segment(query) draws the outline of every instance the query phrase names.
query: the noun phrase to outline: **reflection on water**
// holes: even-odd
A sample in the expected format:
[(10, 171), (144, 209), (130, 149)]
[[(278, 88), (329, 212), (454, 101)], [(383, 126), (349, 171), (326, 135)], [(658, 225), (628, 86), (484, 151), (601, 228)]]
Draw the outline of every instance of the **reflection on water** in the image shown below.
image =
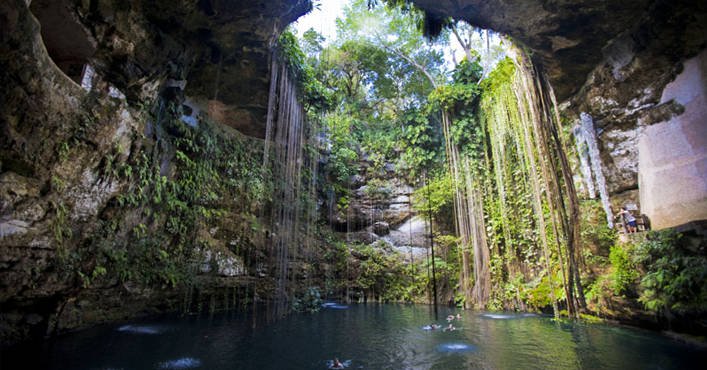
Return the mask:
[(333, 302), (327, 302), (323, 304), (322, 305), (323, 308), (336, 309), (347, 309), (350, 307), (347, 305), (343, 305)]
[(201, 361), (197, 359), (188, 357), (186, 358), (182, 358), (175, 360), (167, 361), (161, 364), (160, 367), (162, 369), (189, 369), (201, 367)]
[(482, 317), (492, 319), (502, 320), (511, 319), (524, 318), (538, 316), (536, 315), (531, 313), (513, 314), (509, 314), (489, 313), (485, 313), (480, 315)]
[(148, 326), (128, 325), (123, 325), (116, 330), (123, 332), (130, 332), (138, 334), (160, 334), (163, 330), (160, 328), (153, 326)]
[(652, 332), (594, 324), (555, 322), (551, 317), (502, 313), (465, 313), (462, 318), (453, 320), (456, 331), (422, 330), (425, 326), (446, 324), (444, 317), (458, 312), (441, 308), (439, 321), (434, 319), (429, 306), (397, 305), (351, 305), (346, 309), (324, 309), (316, 314), (297, 314), (276, 322), (257, 321), (255, 327), (253, 317), (232, 313), (219, 316), (164, 319), (97, 328), (67, 335), (39, 346), (26, 346), (2, 353), (1, 369), (143, 369), (327, 369), (337, 357), (350, 369), (557, 369), (674, 369), (697, 368), (707, 360), (705, 351), (672, 340)]
[(471, 345), (464, 343), (445, 343), (438, 346), (437, 347), (438, 351), (443, 352), (467, 352), (475, 350), (475, 347)]

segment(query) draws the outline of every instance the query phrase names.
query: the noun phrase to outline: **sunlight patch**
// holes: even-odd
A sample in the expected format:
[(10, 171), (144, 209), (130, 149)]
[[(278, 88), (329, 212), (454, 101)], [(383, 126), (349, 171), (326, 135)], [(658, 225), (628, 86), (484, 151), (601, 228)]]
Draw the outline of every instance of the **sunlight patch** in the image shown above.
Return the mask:
[(437, 349), (440, 352), (451, 352), (455, 353), (466, 352), (471, 352), (476, 350), (475, 346), (464, 343), (446, 343), (438, 345)]

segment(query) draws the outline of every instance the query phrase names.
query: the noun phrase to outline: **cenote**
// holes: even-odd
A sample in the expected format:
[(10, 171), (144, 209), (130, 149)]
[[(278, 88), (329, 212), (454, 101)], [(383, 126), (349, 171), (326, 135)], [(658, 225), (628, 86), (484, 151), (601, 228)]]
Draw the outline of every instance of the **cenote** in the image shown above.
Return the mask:
[(342, 364), (345, 369), (677, 369), (707, 363), (707, 66), (707, 8), (701, 0), (1, 0), (0, 5), (0, 345), (2, 369), (322, 369)]
[[(674, 340), (649, 331), (598, 324), (558, 322), (547, 316), (507, 313), (462, 312), (462, 318), (451, 321), (456, 331), (422, 330), (434, 321), (431, 307), (424, 305), (372, 304), (353, 304), (347, 309), (326, 309), (314, 314), (299, 314), (271, 322), (251, 315), (231, 314), (217, 314), (212, 316), (151, 320), (103, 326), (59, 337), (43, 344), (40, 349), (35, 347), (20, 348), (3, 354), (3, 368), (16, 369), (327, 369), (335, 356), (350, 369), (676, 369), (699, 368), (707, 359), (707, 351)], [(447, 327), (445, 317), (459, 310), (440, 309), (438, 324)]]

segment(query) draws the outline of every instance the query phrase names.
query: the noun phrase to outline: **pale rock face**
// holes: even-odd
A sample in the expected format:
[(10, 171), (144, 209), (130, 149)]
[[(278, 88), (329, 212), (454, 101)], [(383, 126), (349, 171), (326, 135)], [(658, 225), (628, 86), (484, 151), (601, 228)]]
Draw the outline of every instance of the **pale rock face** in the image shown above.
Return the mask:
[(602, 152), (610, 158), (606, 163), (606, 168), (605, 175), (607, 179), (607, 186), (610, 193), (616, 193), (633, 187), (637, 180), (636, 175), (638, 171), (638, 153), (636, 149), (638, 136), (641, 129), (637, 128), (629, 130), (610, 130), (606, 131), (602, 134), (603, 144)]
[[(364, 184), (353, 191), (348, 210), (335, 212), (330, 222), (338, 225), (339, 230), (359, 231), (365, 227), (372, 231), (372, 226), (377, 222), (382, 221), (393, 227), (403, 222), (411, 215), (410, 198), (414, 188), (395, 178), (386, 179), (385, 186), (375, 186), (370, 183), (371, 179), (361, 175), (351, 177), (359, 183)], [(365, 240), (372, 239), (363, 233)]]
[(23, 234), (28, 233), (29, 223), (21, 220), (7, 220), (9, 221), (0, 222), (0, 240), (8, 236), (16, 234)]
[(211, 273), (214, 267), (216, 267), (215, 273), (221, 276), (232, 277), (242, 275), (245, 273), (245, 268), (242, 259), (226, 249), (220, 250), (216, 250), (206, 249), (203, 253), (203, 258), (200, 267), (200, 271), (203, 273)]
[(84, 220), (97, 215), (100, 210), (104, 207), (107, 201), (117, 193), (119, 189), (119, 185), (118, 181), (109, 179), (108, 180), (100, 178), (90, 169), (86, 169), (83, 173), (80, 182), (77, 187), (69, 191), (68, 195), (74, 200), (73, 212), (71, 218), (78, 221)]
[(707, 84), (707, 51), (703, 51), (700, 55), (687, 61), (683, 72), (672, 82), (664, 90), (661, 102), (667, 102), (673, 99), (685, 107), (684, 113), (667, 121), (647, 127), (641, 134), (638, 145), (639, 153), (640, 195), (643, 212), (649, 216), (653, 227), (657, 229), (680, 225), (693, 221), (707, 219), (707, 92), (705, 88)]

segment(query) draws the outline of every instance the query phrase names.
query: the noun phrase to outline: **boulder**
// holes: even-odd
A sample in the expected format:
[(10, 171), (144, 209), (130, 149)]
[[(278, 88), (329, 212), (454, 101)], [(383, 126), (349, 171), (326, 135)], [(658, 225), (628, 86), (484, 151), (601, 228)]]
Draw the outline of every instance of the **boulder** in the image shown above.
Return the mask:
[(374, 233), (378, 235), (379, 236), (384, 236), (389, 234), (390, 232), (390, 227), (388, 223), (383, 221), (378, 221), (373, 224), (372, 228)]

